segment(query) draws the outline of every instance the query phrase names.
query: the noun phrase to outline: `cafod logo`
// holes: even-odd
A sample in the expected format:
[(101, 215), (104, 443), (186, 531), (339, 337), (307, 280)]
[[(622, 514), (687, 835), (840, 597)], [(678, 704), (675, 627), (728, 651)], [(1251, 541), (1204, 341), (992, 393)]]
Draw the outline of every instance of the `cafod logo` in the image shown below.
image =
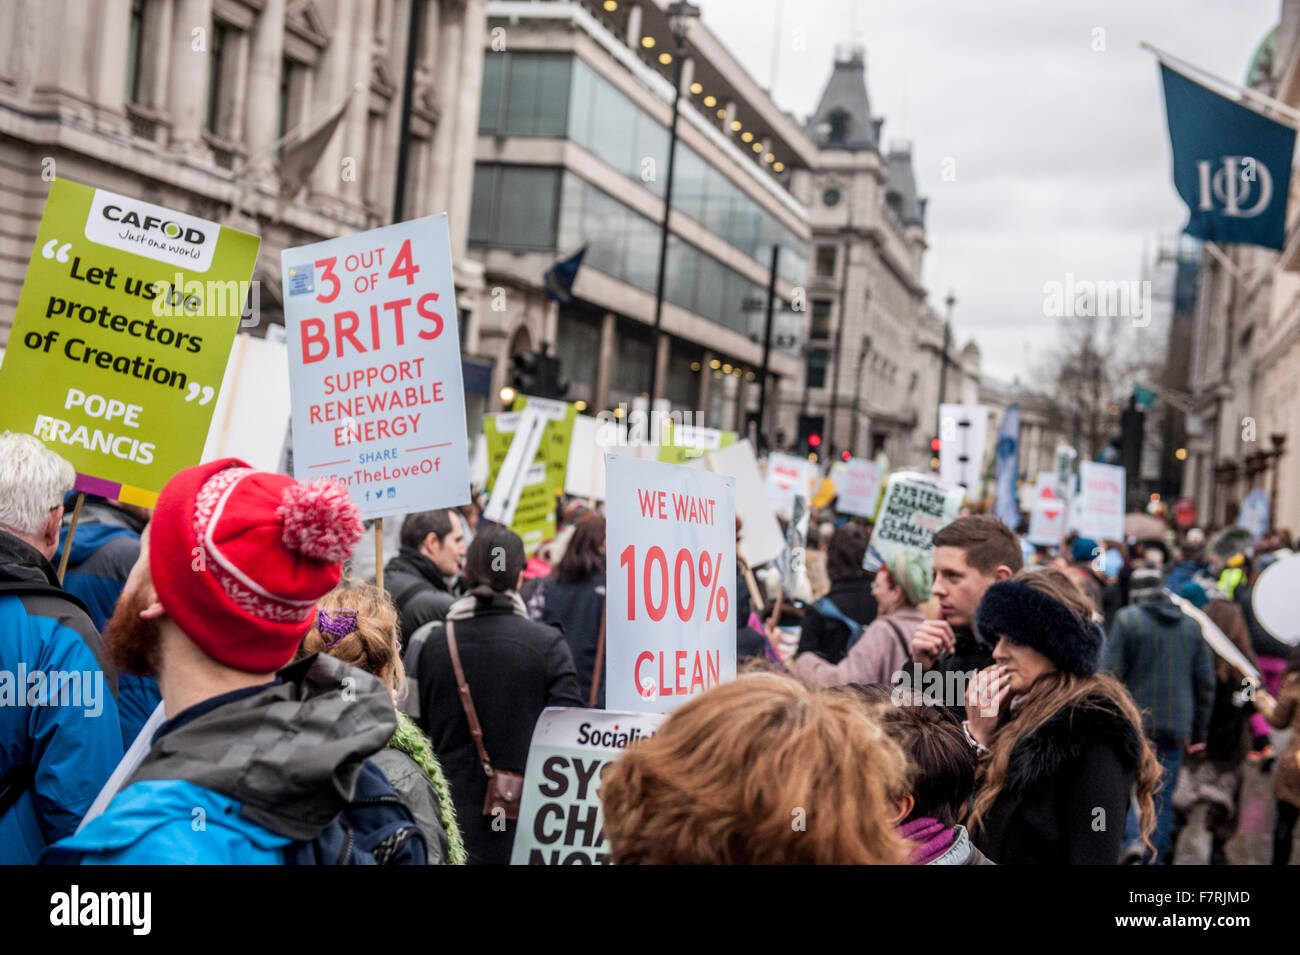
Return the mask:
[(200, 244), (206, 241), (204, 233), (198, 229), (192, 227), (188, 228), (183, 227), (173, 220), (161, 221), (154, 216), (145, 214), (142, 218), (136, 211), (125, 210), (115, 203), (103, 207), (103, 217), (111, 221), (118, 222), (141, 229), (146, 232), (156, 229), (168, 238), (192, 244)]
[(206, 272), (210, 268), (221, 229), (217, 223), (140, 200), (97, 189), (93, 195), (85, 227), (85, 236), (88, 240), (110, 248), (146, 257), (196, 273)]
[(1221, 166), (1215, 169), (1210, 159), (1197, 161), (1199, 188), (1199, 211), (1216, 211), (1216, 202), (1223, 215), (1231, 217), (1252, 218), (1267, 210), (1273, 194), (1272, 176), (1267, 166), (1252, 157), (1224, 156), (1220, 158)]

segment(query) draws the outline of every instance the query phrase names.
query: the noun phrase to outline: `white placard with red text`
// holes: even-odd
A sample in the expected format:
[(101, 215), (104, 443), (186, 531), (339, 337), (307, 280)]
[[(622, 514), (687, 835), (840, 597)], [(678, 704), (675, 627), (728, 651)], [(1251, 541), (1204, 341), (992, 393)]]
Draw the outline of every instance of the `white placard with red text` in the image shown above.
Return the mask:
[(1030, 520), (1026, 537), (1030, 543), (1039, 546), (1055, 546), (1060, 544), (1065, 530), (1067, 502), (1058, 490), (1056, 472), (1044, 472), (1038, 473), (1030, 508)]
[(469, 501), (468, 449), (458, 326), (446, 216), (439, 214), (282, 252), (283, 300), (289, 352), (295, 478), (332, 478), (346, 485), (365, 518), (460, 505)]
[(1080, 470), (1081, 513), (1079, 519), (1079, 534), (1099, 542), (1106, 540), (1124, 541), (1125, 489), (1125, 469), (1120, 466), (1091, 462), (1081, 462)]
[(873, 518), (875, 514), (880, 495), (882, 470), (878, 462), (869, 459), (851, 458), (844, 466), (843, 473), (837, 488), (836, 510), (841, 513)]
[(709, 688), (734, 677), (736, 664), (734, 479), (697, 468), (606, 455), (607, 574), (607, 623), (606, 689), (608, 709), (665, 713)]
[(813, 475), (807, 460), (790, 455), (773, 452), (767, 457), (767, 489), (773, 506), (781, 516), (788, 518), (792, 515), (793, 499), (796, 491), (808, 496)]

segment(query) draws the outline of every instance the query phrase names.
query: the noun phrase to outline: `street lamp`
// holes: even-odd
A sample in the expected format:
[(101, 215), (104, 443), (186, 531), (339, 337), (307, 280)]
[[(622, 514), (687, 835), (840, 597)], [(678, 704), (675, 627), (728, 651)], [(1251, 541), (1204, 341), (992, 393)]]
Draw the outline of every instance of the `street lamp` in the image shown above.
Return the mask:
[(953, 308), (956, 301), (955, 294), (950, 290), (945, 300), (947, 311), (944, 327), (939, 384), (939, 407), (936, 412), (936, 434), (940, 433), (942, 429), (941, 419), (942, 415), (941, 406), (945, 401), (946, 395), (946, 375), (948, 363), (948, 352), (951, 336), (951, 321)]
[(662, 335), (662, 310), (666, 269), (666, 262), (675, 168), (675, 154), (678, 136), (678, 120), (687, 37), (690, 21), (701, 16), (700, 8), (686, 0), (677, 0), (666, 9), (676, 45), (675, 55), (674, 85), (667, 174), (655, 296), (654, 323), (654, 347), (652, 355), (649, 407), (653, 415), (657, 391)]

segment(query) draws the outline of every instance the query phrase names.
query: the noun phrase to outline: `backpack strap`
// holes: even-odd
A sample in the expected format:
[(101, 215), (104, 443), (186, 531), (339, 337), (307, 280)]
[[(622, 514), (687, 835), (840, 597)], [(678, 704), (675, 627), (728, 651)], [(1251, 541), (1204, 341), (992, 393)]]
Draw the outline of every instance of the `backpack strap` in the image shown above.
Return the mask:
[(896, 637), (903, 651), (905, 661), (911, 658), (911, 648), (908, 640), (901, 627), (892, 618), (892, 614), (878, 618), (889, 627)]
[(847, 627), (850, 635), (845, 650), (851, 649), (861, 636), (864, 630), (863, 625), (849, 617), (827, 596), (824, 596), (812, 604), (813, 608), (826, 617), (838, 621)]
[(446, 638), (461, 701), (477, 751), (481, 764), (488, 779), (492, 779), (493, 771), (483, 741), (483, 733), (463, 670), (454, 633), (454, 624), (449, 619), (446, 623)]
[(606, 641), (606, 612), (603, 607), (599, 630), (598, 646), (592, 673), (591, 686), (587, 706), (591, 708), (595, 708), (599, 692), (600, 680)]

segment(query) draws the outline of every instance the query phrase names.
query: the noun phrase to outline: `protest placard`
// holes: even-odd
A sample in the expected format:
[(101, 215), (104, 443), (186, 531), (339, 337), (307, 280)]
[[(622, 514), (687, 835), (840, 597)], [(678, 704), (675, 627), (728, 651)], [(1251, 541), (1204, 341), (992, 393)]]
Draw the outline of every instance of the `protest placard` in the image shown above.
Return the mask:
[(1124, 541), (1123, 523), (1125, 510), (1125, 469), (1120, 466), (1091, 462), (1081, 462), (1080, 467), (1080, 487), (1082, 506), (1078, 529), (1081, 536), (1091, 538), (1098, 542), (1106, 540)]
[[(488, 503), (483, 515), (486, 520), (508, 526), (524, 540), (525, 552), (530, 555), (536, 552), (541, 543), (555, 535), (555, 497), (548, 480), (548, 467), (540, 452), (547, 421), (546, 415), (536, 406), (528, 406), (510, 423), (514, 425), (509, 446), (492, 487)], [(497, 416), (496, 426), (502, 426), (501, 416)]]
[(469, 502), (468, 449), (458, 325), (446, 215), (436, 215), (284, 251), (281, 256), (293, 410), (294, 470), (299, 479), (326, 477), (343, 483), (366, 518), (460, 505)]
[(535, 725), (527, 758), (520, 808), (511, 860), (511, 864), (607, 864), (608, 848), (604, 835), (603, 811), (598, 792), (604, 767), (617, 758), (630, 743), (654, 735), (666, 717), (662, 714), (606, 711), (577, 708), (550, 707), (544, 710)]
[(748, 439), (741, 439), (732, 444), (693, 462), (688, 466), (706, 469), (735, 479), (735, 510), (742, 523), (741, 549), (750, 566), (759, 567), (776, 559), (784, 547), (784, 537), (767, 493), (765, 482)]
[(891, 474), (887, 480), (883, 498), (863, 564), (868, 570), (875, 570), (903, 548), (915, 548), (928, 555), (933, 549), (931, 538), (935, 532), (956, 518), (964, 497), (962, 488), (953, 488), (932, 477), (918, 472), (907, 471)]
[(291, 401), (286, 358), (286, 346), (283, 341), (256, 338), (242, 331), (236, 338), (215, 405), (212, 423), (202, 454), (204, 462), (226, 457), (237, 457), (260, 469), (271, 471), (281, 470), (286, 456), (285, 438), (289, 431)]
[(661, 429), (661, 444), (659, 448), (659, 460), (665, 463), (684, 464), (705, 454), (729, 446), (735, 442), (737, 436), (735, 432), (683, 424), (677, 427), (670, 418)]
[(734, 480), (699, 469), (611, 455), (607, 456), (607, 701), (610, 708), (664, 713), (736, 674)]
[(809, 493), (813, 475), (809, 462), (805, 459), (785, 454), (773, 452), (767, 456), (767, 487), (770, 500), (777, 513), (788, 519), (792, 514), (794, 494), (797, 490), (805, 495)]
[(851, 458), (845, 465), (842, 478), (837, 490), (836, 510), (844, 514), (850, 514), (870, 518), (874, 517), (879, 499), (882, 477), (881, 469), (878, 463), (869, 459)]
[(1067, 503), (1057, 489), (1057, 476), (1055, 472), (1040, 472), (1037, 477), (1030, 506), (1030, 520), (1027, 535), (1028, 542), (1040, 546), (1055, 546), (1059, 544), (1063, 535), (1065, 524)]
[(151, 508), (161, 487), (178, 471), (199, 462), (235, 334), (247, 302), (259, 238), (198, 217), (59, 178), (52, 183), (14, 317), (6, 359), (0, 372), (0, 429), (34, 434), (74, 465), (77, 490)]
[(988, 420), (988, 407), (980, 405), (945, 404), (940, 405), (940, 480), (951, 486), (964, 488), (966, 498), (979, 498)]
[(556, 400), (523, 395), (518, 395), (513, 404), (513, 409), (518, 412), (530, 406), (541, 415), (545, 424), (537, 458), (546, 464), (547, 476), (546, 480), (554, 497), (564, 493), (565, 478), (575, 418), (578, 413), (574, 404)]

